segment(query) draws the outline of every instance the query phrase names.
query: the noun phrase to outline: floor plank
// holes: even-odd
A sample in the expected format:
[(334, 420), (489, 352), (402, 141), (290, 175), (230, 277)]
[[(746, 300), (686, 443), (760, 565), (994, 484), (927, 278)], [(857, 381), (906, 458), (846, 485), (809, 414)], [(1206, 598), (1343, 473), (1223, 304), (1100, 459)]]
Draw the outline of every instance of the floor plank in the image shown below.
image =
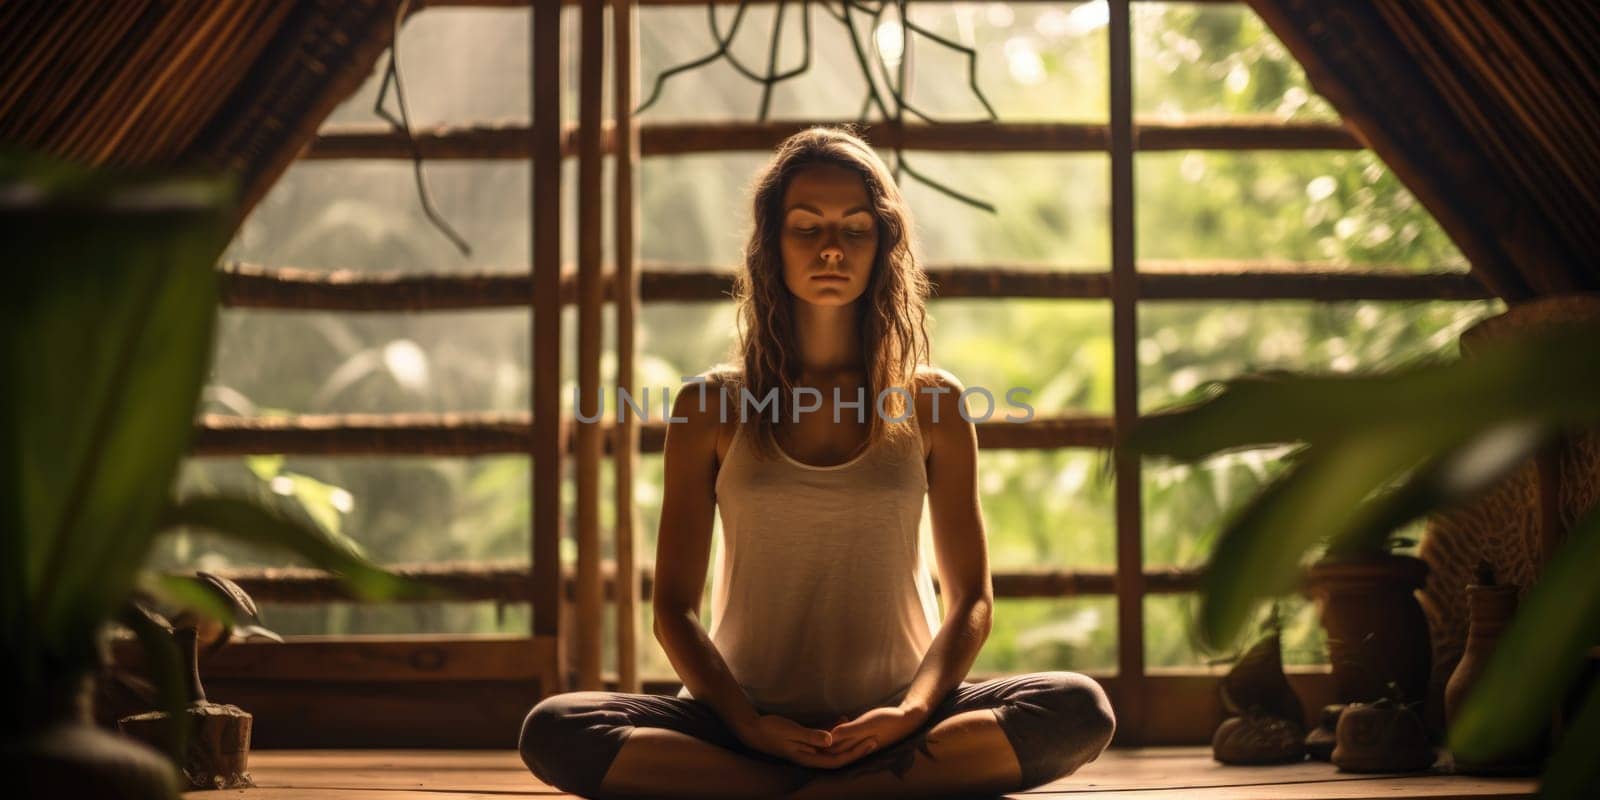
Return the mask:
[[(1031, 791), (1007, 796), (1019, 800), (1364, 800), (1441, 800), (1447, 798), (1532, 798), (1537, 784), (1533, 779), (1483, 779), (1432, 772), (1400, 776), (1374, 776), (1340, 773), (1329, 765), (1315, 762), (1269, 767), (1228, 767), (1211, 760), (1208, 747), (1183, 748), (1112, 749), (1077, 774)], [(262, 750), (251, 754), (250, 770), (259, 788), (235, 792), (194, 792), (185, 796), (194, 800), (218, 800), (236, 796), (243, 800), (440, 800), (571, 797), (542, 784), (527, 771), (512, 751), (358, 750)]]

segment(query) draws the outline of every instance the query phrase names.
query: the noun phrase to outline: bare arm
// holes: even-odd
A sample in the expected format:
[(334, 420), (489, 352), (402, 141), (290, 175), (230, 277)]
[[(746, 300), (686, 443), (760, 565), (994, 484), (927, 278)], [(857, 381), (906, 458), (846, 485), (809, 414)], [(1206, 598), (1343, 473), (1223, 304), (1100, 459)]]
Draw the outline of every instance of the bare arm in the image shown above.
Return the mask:
[(699, 608), (708, 565), (715, 503), (716, 448), (719, 425), (715, 399), (719, 386), (713, 383), (704, 385), (708, 399), (705, 412), (700, 410), (700, 386), (686, 384), (674, 402), (673, 417), (688, 421), (669, 423), (664, 446), (664, 492), (659, 529), (653, 591), (654, 632), (676, 672), (695, 698), (710, 705), (725, 723), (741, 735), (755, 724), (758, 714), (699, 620)]
[(930, 430), (931, 445), (928, 460), (929, 506), (945, 613), (942, 626), (925, 655), (900, 707), (924, 719), (939, 702), (965, 678), (989, 633), (992, 619), (993, 593), (977, 484), (977, 439), (974, 425), (961, 415), (956, 401), (964, 387), (950, 374), (939, 369), (937, 385), (951, 389), (951, 394), (939, 395), (939, 420), (934, 423), (931, 413), (932, 398), (925, 395), (927, 408), (919, 407), (919, 418)]

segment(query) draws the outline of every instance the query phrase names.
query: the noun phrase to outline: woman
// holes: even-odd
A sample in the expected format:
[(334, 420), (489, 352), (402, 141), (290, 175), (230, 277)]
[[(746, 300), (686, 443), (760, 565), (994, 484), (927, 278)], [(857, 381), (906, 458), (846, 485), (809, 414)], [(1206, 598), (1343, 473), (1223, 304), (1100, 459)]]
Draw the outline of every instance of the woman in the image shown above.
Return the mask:
[[(910, 213), (884, 164), (864, 142), (845, 130), (817, 127), (783, 141), (754, 186), (754, 225), (737, 285), (742, 366), (711, 370), (678, 394), (665, 445), (665, 487), (654, 581), (655, 634), (685, 686), (677, 697), (577, 691), (548, 697), (528, 714), (519, 748), (535, 775), (564, 791), (595, 797), (815, 797), (924, 796), (1017, 791), (1049, 782), (1096, 758), (1111, 738), (1115, 722), (1105, 695), (1091, 679), (1069, 672), (1036, 673), (977, 683), (963, 681), (991, 626), (992, 592), (976, 478), (975, 427), (956, 406), (963, 388), (948, 372), (928, 367), (924, 307), (929, 285), (912, 254)], [(712, 593), (713, 625), (709, 636), (697, 618), (716, 511), (725, 533)], [(917, 541), (924, 498), (928, 500), (944, 605), (942, 622)]]

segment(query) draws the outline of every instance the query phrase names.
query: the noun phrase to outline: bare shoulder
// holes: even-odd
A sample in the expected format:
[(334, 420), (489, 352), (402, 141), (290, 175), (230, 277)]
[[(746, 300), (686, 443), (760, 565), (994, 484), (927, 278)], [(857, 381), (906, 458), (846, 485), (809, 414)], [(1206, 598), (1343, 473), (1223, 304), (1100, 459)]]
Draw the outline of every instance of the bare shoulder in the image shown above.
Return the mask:
[(950, 390), (954, 393), (958, 394), (966, 388), (951, 371), (940, 367), (929, 365), (919, 365), (916, 374), (916, 381), (919, 387), (933, 387)]
[(725, 365), (718, 365), (695, 376), (681, 385), (672, 405), (672, 420), (668, 424), (668, 446), (692, 450), (719, 459), (726, 448), (726, 441), (731, 433), (721, 412), (723, 392), (735, 392), (739, 381), (739, 372)]
[(961, 394), (967, 387), (949, 370), (925, 364), (918, 368), (915, 378), (917, 389), (916, 403), (918, 419), (927, 448), (926, 453), (930, 456), (955, 448), (967, 448), (975, 435), (973, 424), (962, 415), (959, 404)]

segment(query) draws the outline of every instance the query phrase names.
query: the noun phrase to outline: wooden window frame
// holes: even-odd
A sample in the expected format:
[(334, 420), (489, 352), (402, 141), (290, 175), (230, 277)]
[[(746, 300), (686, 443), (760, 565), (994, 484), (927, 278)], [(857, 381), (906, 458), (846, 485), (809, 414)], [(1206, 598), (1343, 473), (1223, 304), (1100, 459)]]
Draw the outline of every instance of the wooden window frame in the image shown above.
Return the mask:
[[(335, 273), (234, 263), (224, 268), (222, 302), (227, 307), (343, 311), (429, 311), (480, 308), (531, 308), (533, 393), (531, 413), (320, 415), (255, 420), (209, 415), (199, 421), (192, 456), (278, 454), (466, 456), (519, 453), (533, 458), (531, 564), (400, 565), (395, 569), (469, 599), (532, 603), (532, 627), (527, 636), (295, 637), (284, 644), (238, 644), (207, 660), (207, 682), (216, 694), (302, 720), (294, 730), (277, 717), (257, 722), (262, 745), (506, 746), (505, 724), (542, 695), (567, 690), (673, 691), (676, 681), (637, 674), (638, 605), (648, 597), (652, 571), (635, 563), (634, 535), (616, 542), (616, 560), (601, 562), (599, 512), (600, 464), (609, 457), (615, 471), (617, 530), (633, 531), (632, 489), (638, 453), (661, 452), (665, 425), (625, 417), (616, 425), (533, 424), (559, 417), (560, 310), (578, 306), (578, 373), (584, 397), (598, 393), (602, 307), (615, 305), (620, 386), (631, 391), (638, 303), (725, 301), (730, 275), (690, 265), (635, 264), (633, 173), (641, 157), (767, 149), (810, 122), (640, 124), (629, 115), (637, 85), (635, 6), (702, 5), (704, 0), (533, 0), (531, 124), (439, 126), (415, 132), (420, 152), (430, 159), (531, 159), (532, 268), (519, 274), (416, 275)], [(1113, 312), (1114, 410), (1110, 416), (1059, 416), (1021, 424), (979, 424), (984, 449), (1106, 448), (1137, 417), (1137, 317), (1140, 300), (1467, 300), (1492, 296), (1471, 274), (1377, 268), (1358, 272), (1309, 271), (1294, 264), (1263, 262), (1142, 264), (1135, 258), (1134, 158), (1140, 151), (1363, 149), (1342, 125), (1242, 121), (1201, 124), (1139, 124), (1132, 114), (1131, 0), (1111, 0), (1108, 31), (1110, 106), (1106, 124), (1040, 123), (872, 126), (867, 133), (877, 145), (960, 152), (1102, 152), (1111, 167), (1111, 260), (1103, 272), (1037, 272), (1014, 264), (932, 268), (941, 298), (1107, 299)], [(1192, 591), (1198, 585), (1193, 571), (1144, 568), (1140, 468), (1137, 458), (1115, 458), (1116, 569), (1110, 572), (1008, 571), (994, 573), (996, 597), (1114, 596), (1117, 609), (1117, 668), (1099, 678), (1118, 705), (1120, 744), (1191, 744), (1207, 741), (1219, 716), (1213, 669), (1148, 669), (1144, 654), (1143, 601), (1149, 595)], [(327, 127), (303, 153), (305, 159), (410, 159), (414, 153), (404, 137), (388, 129), (341, 125)], [(260, 600), (319, 603), (345, 598), (336, 580), (313, 569), (245, 569), (228, 572)], [(560, 13), (565, 4), (580, 7), (579, 124), (560, 123)], [(576, 468), (578, 558), (573, 568), (560, 565), (562, 461), (570, 455)], [(566, 266), (561, 253), (561, 161), (579, 159), (576, 262)], [(601, 264), (602, 160), (614, 160), (615, 265)], [(1309, 711), (1333, 700), (1325, 667), (1289, 671)], [(619, 671), (602, 676), (600, 631), (607, 604), (617, 607)], [(601, 119), (605, 8), (612, 10), (613, 119)], [(527, 7), (527, 0), (430, 0), (425, 6)], [(1187, 0), (1242, 5), (1234, 0)]]

